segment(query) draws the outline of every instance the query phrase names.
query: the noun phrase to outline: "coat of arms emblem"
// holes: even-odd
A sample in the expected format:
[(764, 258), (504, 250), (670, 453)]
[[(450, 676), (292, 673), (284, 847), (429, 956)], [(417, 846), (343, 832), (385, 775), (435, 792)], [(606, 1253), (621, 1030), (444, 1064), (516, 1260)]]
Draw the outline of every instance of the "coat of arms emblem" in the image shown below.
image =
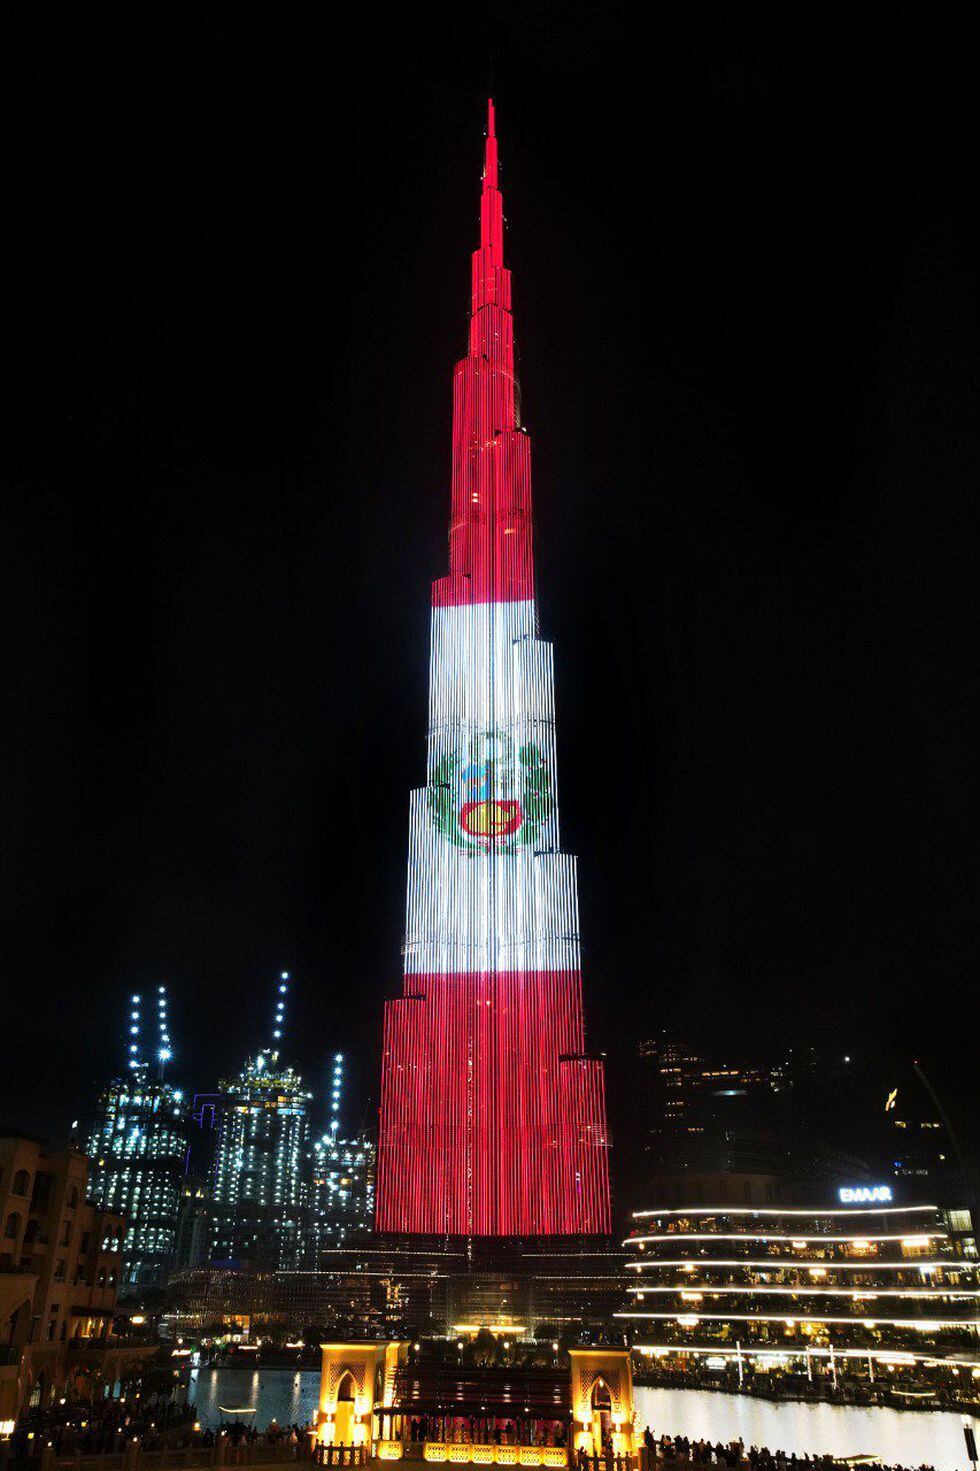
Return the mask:
[(450, 843), (473, 853), (512, 853), (535, 842), (554, 810), (551, 772), (540, 746), (530, 741), (516, 747), (511, 735), (490, 730), (476, 735), (459, 747), (451, 749), (435, 761), (427, 791), (429, 807), (436, 828)]

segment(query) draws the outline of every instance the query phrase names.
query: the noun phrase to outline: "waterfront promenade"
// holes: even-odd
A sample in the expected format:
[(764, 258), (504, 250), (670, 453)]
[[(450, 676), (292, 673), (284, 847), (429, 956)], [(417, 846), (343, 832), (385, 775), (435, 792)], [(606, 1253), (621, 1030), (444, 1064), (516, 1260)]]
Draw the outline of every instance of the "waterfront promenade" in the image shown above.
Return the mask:
[[(388, 1471), (388, 1463), (351, 1446), (316, 1446), (310, 1433), (295, 1434), (295, 1427), (287, 1434), (277, 1430), (271, 1435), (219, 1435), (208, 1445), (170, 1445), (147, 1451), (135, 1437), (123, 1450), (83, 1455), (77, 1450), (67, 1455), (49, 1440), (26, 1455), (17, 1453), (9, 1441), (0, 1447), (0, 1467), (5, 1471), (209, 1471), (213, 1467), (248, 1467), (255, 1471), (301, 1462), (333, 1467), (356, 1466)], [(725, 1467), (735, 1471), (840, 1471), (856, 1462), (829, 1456), (805, 1456), (767, 1448), (666, 1436), (648, 1441), (634, 1457), (570, 1457), (570, 1471), (679, 1471), (685, 1467)], [(906, 1466), (861, 1459), (865, 1471), (933, 1471), (932, 1465)], [(403, 1457), (420, 1465), (430, 1463), (421, 1444), (416, 1454)]]

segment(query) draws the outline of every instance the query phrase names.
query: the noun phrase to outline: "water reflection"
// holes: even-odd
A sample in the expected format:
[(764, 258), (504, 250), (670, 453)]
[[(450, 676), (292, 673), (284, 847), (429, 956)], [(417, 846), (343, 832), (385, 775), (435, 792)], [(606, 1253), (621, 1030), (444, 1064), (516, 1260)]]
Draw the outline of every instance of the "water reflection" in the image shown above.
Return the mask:
[[(638, 1387), (636, 1393), (638, 1426), (649, 1424), (656, 1433), (679, 1434), (725, 1442), (741, 1437), (746, 1445), (755, 1444), (797, 1452), (832, 1453), (842, 1457), (872, 1453), (888, 1463), (916, 1466), (926, 1461), (941, 1471), (964, 1471), (967, 1465), (960, 1415), (944, 1412), (922, 1412), (815, 1404), (774, 1404), (753, 1397), (702, 1391)], [(309, 1424), (317, 1410), (319, 1374), (311, 1370), (191, 1370), (187, 1398), (196, 1405), (197, 1418), (206, 1429), (233, 1418), (263, 1430), (273, 1418), (281, 1424)], [(254, 1407), (254, 1416), (222, 1415), (221, 1407)], [(973, 1421), (977, 1435), (980, 1439), (980, 1421)]]
[[(234, 1420), (263, 1430), (274, 1419), (281, 1424), (308, 1424), (314, 1419), (318, 1403), (319, 1373), (314, 1371), (299, 1373), (289, 1369), (251, 1370), (190, 1370), (188, 1398), (196, 1407), (197, 1417), (203, 1427), (215, 1429), (223, 1422)], [(221, 1411), (252, 1406), (255, 1415), (230, 1415)]]
[[(886, 1463), (918, 1466), (925, 1461), (940, 1471), (962, 1471), (967, 1466), (961, 1416), (957, 1413), (902, 1411), (883, 1408), (804, 1403), (776, 1404), (750, 1396), (702, 1391), (638, 1387), (636, 1391), (637, 1421), (641, 1428), (648, 1423), (656, 1434), (666, 1433), (725, 1442), (741, 1437), (745, 1444), (805, 1453), (831, 1453), (840, 1456), (874, 1455)], [(980, 1421), (971, 1421), (980, 1437)]]

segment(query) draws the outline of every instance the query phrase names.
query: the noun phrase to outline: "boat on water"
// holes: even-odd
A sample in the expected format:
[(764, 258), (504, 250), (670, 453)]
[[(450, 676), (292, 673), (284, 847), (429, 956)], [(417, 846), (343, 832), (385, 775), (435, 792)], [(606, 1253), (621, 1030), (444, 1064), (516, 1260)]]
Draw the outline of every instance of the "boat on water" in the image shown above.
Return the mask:
[(243, 1405), (227, 1406), (219, 1404), (219, 1408), (223, 1414), (243, 1416), (254, 1415), (258, 1406), (250, 1405)]

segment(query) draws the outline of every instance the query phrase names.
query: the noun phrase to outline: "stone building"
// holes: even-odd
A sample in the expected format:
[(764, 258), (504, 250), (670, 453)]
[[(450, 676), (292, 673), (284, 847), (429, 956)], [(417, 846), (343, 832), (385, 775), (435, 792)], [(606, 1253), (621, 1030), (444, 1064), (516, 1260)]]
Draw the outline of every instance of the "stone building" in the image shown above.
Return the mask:
[(101, 1380), (111, 1382), (128, 1359), (153, 1351), (136, 1345), (114, 1332), (114, 1313), (122, 1265), (123, 1217), (87, 1202), (88, 1160), (75, 1148), (56, 1147), (28, 1134), (8, 1129), (0, 1132), (0, 1422), (8, 1426), (26, 1402), (42, 1403), (52, 1396)]

